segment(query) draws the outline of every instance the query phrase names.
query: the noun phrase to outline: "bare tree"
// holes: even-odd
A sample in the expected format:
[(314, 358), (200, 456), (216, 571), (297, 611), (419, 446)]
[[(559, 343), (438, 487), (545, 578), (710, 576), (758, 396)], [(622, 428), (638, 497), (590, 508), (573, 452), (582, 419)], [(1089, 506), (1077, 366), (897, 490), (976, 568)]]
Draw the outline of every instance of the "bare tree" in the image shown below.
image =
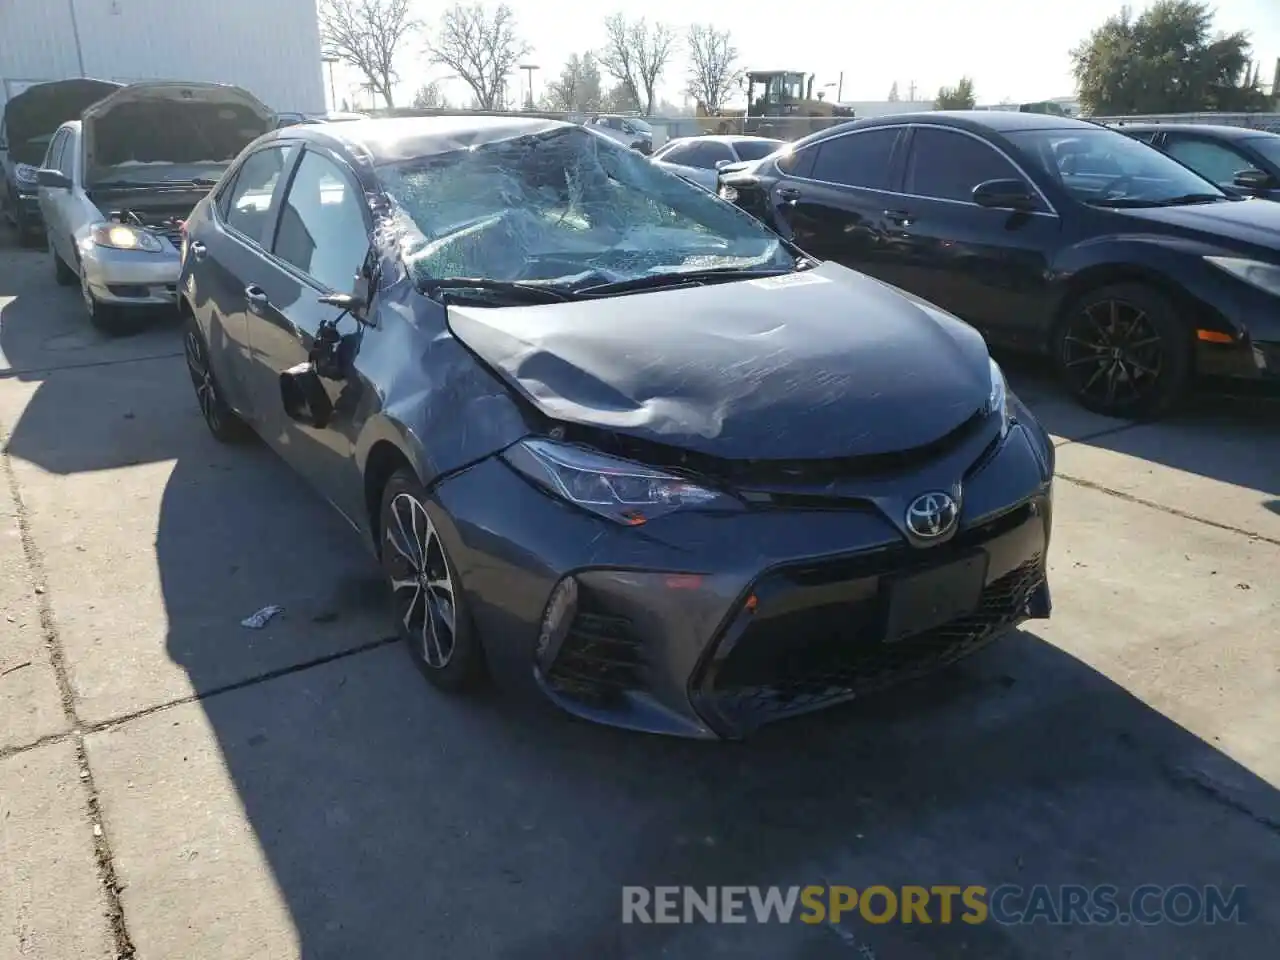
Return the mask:
[(676, 36), (670, 27), (661, 23), (649, 24), (644, 17), (629, 22), (620, 12), (605, 18), (606, 43), (598, 58), (601, 65), (626, 91), (629, 97), (639, 104), (643, 104), (646, 116), (652, 114), (658, 80), (675, 50)]
[(542, 99), (548, 109), (557, 111), (594, 113), (601, 110), (603, 97), (602, 80), (596, 58), (590, 51), (582, 55), (571, 54), (558, 77), (548, 83)]
[(709, 115), (718, 114), (740, 81), (742, 73), (738, 66), (738, 50), (733, 46), (729, 30), (718, 30), (711, 24), (693, 24), (688, 31), (689, 72), (688, 87), (689, 94), (704, 105)]
[(412, 105), (416, 109), (443, 109), (449, 106), (447, 99), (443, 95), (437, 82), (431, 81), (419, 87), (415, 94)]
[(388, 108), (394, 107), (393, 88), (398, 76), (394, 63), (397, 51), (404, 39), (418, 27), (417, 21), (410, 16), (410, 0), (321, 0), (320, 17), (322, 44), (327, 53), (356, 68), (365, 76), (369, 89), (383, 98)]
[(517, 36), (514, 15), (510, 7), (502, 3), (491, 9), (480, 3), (466, 5), (459, 3), (448, 9), (444, 14), (435, 37), (427, 42), (426, 51), (432, 62), (446, 66), (471, 87), (480, 110), (495, 110), (504, 100), (507, 77), (530, 48)]

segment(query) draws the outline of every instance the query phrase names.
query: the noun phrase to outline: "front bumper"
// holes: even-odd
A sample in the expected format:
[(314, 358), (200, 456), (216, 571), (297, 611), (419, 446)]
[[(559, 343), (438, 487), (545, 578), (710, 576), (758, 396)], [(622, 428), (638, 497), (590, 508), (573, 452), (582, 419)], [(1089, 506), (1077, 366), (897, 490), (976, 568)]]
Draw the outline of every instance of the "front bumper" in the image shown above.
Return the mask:
[(132, 250), (121, 250), (100, 246), (91, 242), (82, 242), (80, 246), (81, 260), (86, 281), (93, 296), (101, 303), (125, 306), (172, 306), (177, 304), (177, 283), (181, 267), (180, 256), (175, 248), (156, 253)]
[[(753, 510), (734, 515), (672, 514), (638, 528), (625, 528), (585, 513), (536, 489), (495, 456), (439, 484), (436, 494), (455, 525), (440, 531), (455, 558), (490, 669), (504, 686), (545, 696), (575, 715), (632, 729), (702, 738), (739, 738), (766, 722), (824, 707), (911, 677), (968, 654), (1026, 618), (1049, 616), (1050, 606), (1045, 567), (1052, 522), (1052, 448), (1042, 431), (1018, 405), (1025, 420), (979, 457), (960, 451), (956, 476), (965, 475), (960, 530), (947, 545), (913, 549), (886, 515), (875, 508)], [(896, 577), (940, 568), (976, 579), (972, 604), (940, 625), (886, 643), (887, 590)], [(557, 629), (543, 630), (555, 588), (568, 576), (576, 583), (576, 601)], [(914, 497), (919, 476), (901, 481)]]

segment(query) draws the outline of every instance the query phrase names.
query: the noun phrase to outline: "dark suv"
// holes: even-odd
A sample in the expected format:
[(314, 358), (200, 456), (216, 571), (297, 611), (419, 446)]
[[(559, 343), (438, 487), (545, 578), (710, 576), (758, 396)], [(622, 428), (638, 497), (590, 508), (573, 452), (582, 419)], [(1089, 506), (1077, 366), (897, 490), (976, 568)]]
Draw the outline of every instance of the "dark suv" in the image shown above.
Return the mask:
[(1280, 134), (1243, 127), (1208, 125), (1142, 123), (1122, 123), (1115, 126), (1120, 132), (1155, 146), (1215, 183), (1226, 192), (1280, 201)]

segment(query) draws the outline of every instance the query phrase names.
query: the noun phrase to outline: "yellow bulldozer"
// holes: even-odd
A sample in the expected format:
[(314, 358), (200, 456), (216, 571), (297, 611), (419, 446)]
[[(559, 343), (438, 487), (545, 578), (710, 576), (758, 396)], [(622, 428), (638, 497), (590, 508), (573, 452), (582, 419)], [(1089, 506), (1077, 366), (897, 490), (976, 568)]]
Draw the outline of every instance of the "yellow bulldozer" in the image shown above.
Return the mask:
[(744, 134), (794, 140), (818, 129), (853, 119), (855, 111), (813, 96), (814, 75), (799, 71), (781, 70), (777, 71), (749, 71), (745, 74), (747, 106), (746, 110), (723, 110), (711, 115), (702, 102), (696, 104), (696, 115), (705, 134)]

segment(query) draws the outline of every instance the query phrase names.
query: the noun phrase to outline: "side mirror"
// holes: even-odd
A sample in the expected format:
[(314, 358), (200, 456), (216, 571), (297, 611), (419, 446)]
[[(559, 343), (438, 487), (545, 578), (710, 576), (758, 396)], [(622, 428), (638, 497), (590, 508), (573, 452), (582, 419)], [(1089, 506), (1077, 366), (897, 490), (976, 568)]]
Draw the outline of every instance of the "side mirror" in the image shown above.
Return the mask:
[(325, 427), (333, 417), (333, 405), (313, 362), (308, 361), (296, 365), (282, 372), (279, 377), (282, 404), (289, 419), (308, 426), (319, 428)]
[(1247, 169), (1238, 172), (1234, 175), (1233, 182), (1235, 186), (1248, 190), (1263, 190), (1272, 188), (1275, 184), (1272, 176), (1261, 170), (1255, 169)]
[(54, 169), (42, 168), (37, 171), (36, 179), (39, 186), (54, 189), (70, 189), (72, 185), (71, 179), (60, 171)]
[(1034, 207), (1035, 199), (1030, 187), (1021, 179), (997, 179), (978, 184), (972, 191), (973, 202), (982, 207), (1001, 209), (1026, 210)]

